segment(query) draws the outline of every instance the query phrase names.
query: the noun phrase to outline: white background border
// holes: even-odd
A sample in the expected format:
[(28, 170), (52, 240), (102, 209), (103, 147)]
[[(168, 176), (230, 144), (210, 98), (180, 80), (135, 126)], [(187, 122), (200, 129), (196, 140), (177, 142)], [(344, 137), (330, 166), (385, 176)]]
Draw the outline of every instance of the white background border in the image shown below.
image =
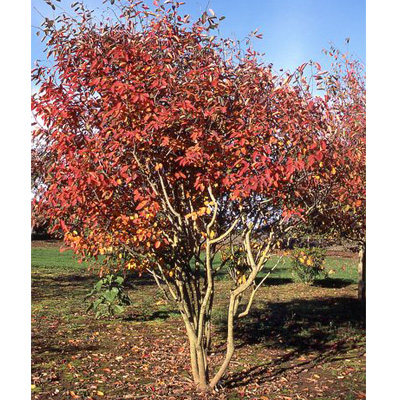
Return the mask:
[[(400, 37), (399, 2), (392, 0), (367, 0), (367, 241), (368, 245), (367, 260), (367, 399), (378, 400), (400, 398), (399, 379), (400, 369), (399, 364), (400, 242), (399, 224), (400, 196), (400, 128), (399, 41)], [(0, 398), (17, 400), (30, 398), (30, 133), (30, 2), (26, 0), (3, 2), (1, 6), (2, 15), (1, 34), (2, 55), (1, 59), (1, 112), (2, 118), (0, 167), (1, 175), (1, 239), (0, 243), (1, 255), (1, 329)]]

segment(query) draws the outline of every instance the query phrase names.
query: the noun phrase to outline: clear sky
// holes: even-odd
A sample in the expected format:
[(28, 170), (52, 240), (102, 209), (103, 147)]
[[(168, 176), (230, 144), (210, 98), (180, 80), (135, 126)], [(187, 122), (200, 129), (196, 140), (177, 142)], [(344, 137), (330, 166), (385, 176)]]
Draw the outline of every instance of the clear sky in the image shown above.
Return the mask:
[[(275, 69), (293, 70), (301, 64), (310, 60), (317, 61), (325, 68), (329, 66), (330, 60), (322, 53), (322, 49), (327, 49), (332, 42), (343, 51), (347, 50), (366, 62), (366, 7), (365, 0), (192, 0), (187, 0), (182, 12), (197, 18), (208, 8), (212, 8), (217, 16), (226, 16), (225, 20), (221, 21), (220, 31), (222, 35), (242, 39), (253, 30), (259, 28), (259, 33), (263, 33), (263, 39), (254, 41), (255, 49), (265, 54), (264, 59), (267, 63), (273, 63)], [(32, 25), (38, 26), (42, 19), (37, 10), (45, 16), (53, 16), (53, 10), (42, 0), (32, 0)], [(32, 65), (35, 60), (43, 58), (43, 45), (35, 34), (37, 30), (32, 27)], [(86, 0), (85, 3), (91, 8), (105, 8), (101, 0)], [(62, 5), (67, 11), (74, 0), (63, 0), (59, 2), (53, 1), (57, 5)], [(346, 45), (345, 38), (350, 38), (350, 43)]]

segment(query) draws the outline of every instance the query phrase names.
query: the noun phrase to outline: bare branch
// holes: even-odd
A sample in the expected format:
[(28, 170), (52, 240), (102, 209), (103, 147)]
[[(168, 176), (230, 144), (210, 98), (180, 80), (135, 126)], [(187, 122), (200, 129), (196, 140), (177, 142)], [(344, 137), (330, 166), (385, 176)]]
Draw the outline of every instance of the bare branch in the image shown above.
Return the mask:
[(255, 286), (251, 294), (246, 308), (243, 312), (238, 315), (238, 318), (244, 317), (244, 316), (248, 315), (250, 309), (254, 299), (255, 294), (265, 281), (270, 275), (273, 270), (274, 270), (281, 260), (283, 256), (281, 256), (276, 263), (269, 271), (266, 275), (259, 283), (257, 286)]

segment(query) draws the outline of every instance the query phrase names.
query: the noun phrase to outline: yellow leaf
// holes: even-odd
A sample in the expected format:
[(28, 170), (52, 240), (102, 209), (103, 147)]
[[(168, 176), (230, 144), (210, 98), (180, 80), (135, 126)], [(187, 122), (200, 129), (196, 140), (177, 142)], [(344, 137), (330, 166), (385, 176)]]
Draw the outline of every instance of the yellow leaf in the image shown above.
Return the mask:
[(104, 396), (104, 393), (101, 391), (97, 391), (97, 395), (100, 396)]
[(336, 174), (336, 170), (335, 167), (333, 167), (331, 172), (333, 175)]
[(215, 236), (215, 233), (216, 232), (212, 231), (210, 233), (210, 237), (212, 240)]
[(32, 384), (31, 386), (31, 390), (35, 389), (36, 387), (36, 385)]

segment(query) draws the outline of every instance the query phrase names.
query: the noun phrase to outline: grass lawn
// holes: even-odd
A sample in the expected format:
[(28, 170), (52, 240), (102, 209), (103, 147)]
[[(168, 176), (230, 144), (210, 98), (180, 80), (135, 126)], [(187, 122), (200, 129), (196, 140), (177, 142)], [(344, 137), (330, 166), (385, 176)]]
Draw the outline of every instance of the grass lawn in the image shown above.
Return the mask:
[[(335, 271), (329, 279), (321, 280), (311, 287), (293, 282), (288, 259), (274, 270), (258, 294), (257, 299), (249, 316), (238, 322), (236, 332), (237, 351), (222, 385), (216, 394), (201, 397), (192, 388), (190, 374), (190, 364), (184, 326), (176, 309), (163, 301), (155, 284), (146, 277), (137, 280), (129, 293), (133, 303), (120, 318), (95, 319), (93, 315), (85, 312), (87, 304), (82, 301), (98, 277), (87, 272), (87, 265), (79, 264), (68, 251), (60, 254), (58, 244), (39, 243), (32, 247), (32, 399), (39, 399), (206, 399), (330, 399), (361, 399), (365, 397), (365, 314), (357, 300), (356, 259), (334, 256), (327, 259), (327, 268)], [(213, 321), (214, 337), (213, 358), (219, 363), (223, 357), (225, 329), (225, 307), (228, 299), (217, 295)], [(230, 284), (221, 277), (217, 282), (217, 289)]]

